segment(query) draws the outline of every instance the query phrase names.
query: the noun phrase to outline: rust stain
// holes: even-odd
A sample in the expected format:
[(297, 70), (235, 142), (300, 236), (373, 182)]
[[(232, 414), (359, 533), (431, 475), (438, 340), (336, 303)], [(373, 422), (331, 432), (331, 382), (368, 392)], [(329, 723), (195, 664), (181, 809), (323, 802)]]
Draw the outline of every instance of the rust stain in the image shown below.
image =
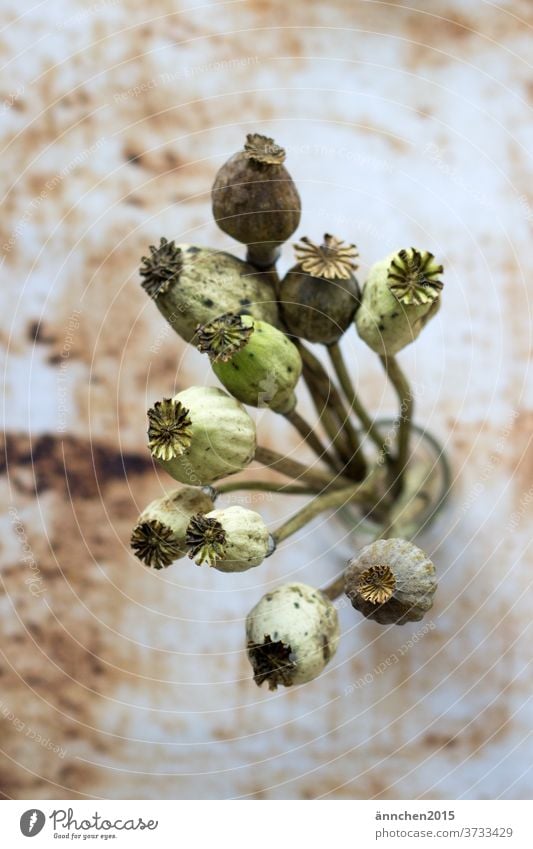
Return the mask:
[(73, 498), (88, 499), (98, 497), (98, 492), (115, 480), (127, 480), (130, 476), (145, 474), (152, 471), (153, 463), (147, 451), (141, 454), (121, 452), (115, 448), (66, 435), (62, 438), (50, 435), (45, 435), (32, 439), (25, 435), (14, 435), (8, 434), (0, 460), (0, 474), (6, 474), (6, 458), (10, 466), (31, 466), (34, 471), (35, 493), (42, 493), (48, 490), (61, 491), (68, 490)]

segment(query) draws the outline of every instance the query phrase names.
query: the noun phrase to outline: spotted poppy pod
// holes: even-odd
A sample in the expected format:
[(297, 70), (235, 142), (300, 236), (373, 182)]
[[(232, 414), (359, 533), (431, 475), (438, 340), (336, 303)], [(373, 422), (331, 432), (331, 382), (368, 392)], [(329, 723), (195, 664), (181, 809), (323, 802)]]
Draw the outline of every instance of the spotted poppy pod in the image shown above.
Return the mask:
[(140, 273), (143, 279), (142, 286), (175, 331), (187, 342), (193, 342), (198, 325), (204, 324), (229, 311), (239, 314), (248, 314), (276, 325), (279, 321), (273, 277), (269, 272), (260, 273), (250, 265), (226, 252), (186, 245), (177, 245), (162, 238), (158, 247), (151, 246), (149, 256), (143, 258)]
[(331, 601), (317, 589), (301, 583), (286, 584), (263, 596), (246, 618), (247, 654), (253, 669), (254, 679), (259, 686), (266, 681), (272, 691), (280, 685), (287, 686), (309, 682), (321, 673), (335, 653), (339, 639), (339, 626), (337, 612)]

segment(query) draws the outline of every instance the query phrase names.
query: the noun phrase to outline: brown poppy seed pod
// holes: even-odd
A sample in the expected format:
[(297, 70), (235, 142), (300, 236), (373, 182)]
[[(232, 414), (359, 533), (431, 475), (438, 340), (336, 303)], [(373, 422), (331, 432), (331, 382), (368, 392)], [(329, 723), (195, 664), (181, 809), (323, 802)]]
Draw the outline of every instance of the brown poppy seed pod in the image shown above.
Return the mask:
[(348, 244), (326, 233), (322, 245), (317, 245), (305, 236), (295, 247), (297, 262), (287, 273), (281, 282), (279, 294), (281, 314), (285, 326), (290, 333), (314, 343), (332, 345), (338, 341), (350, 325), (359, 306), (361, 294), (357, 280), (353, 272), (357, 267), (355, 260), (358, 254), (355, 245)]
[(143, 279), (142, 286), (175, 331), (187, 342), (192, 342), (198, 327), (227, 312), (251, 315), (274, 325), (278, 325), (278, 309), (272, 276), (267, 272), (259, 274), (255, 268), (228, 253), (184, 244), (180, 245), (162, 238), (158, 247), (150, 246), (150, 256), (143, 257), (140, 274)]
[(177, 489), (166, 496), (153, 500), (141, 513), (133, 530), (131, 538), (131, 547), (135, 554), (144, 564), (155, 569), (166, 567), (187, 554), (186, 533), (188, 525), (193, 515), (208, 513), (214, 509), (213, 500), (201, 489), (185, 486)]
[(221, 229), (236, 240), (248, 246), (248, 260), (260, 269), (272, 266), (279, 254), (279, 246), (289, 239), (299, 225), (301, 210), (301, 201), (293, 180), (284, 166), (285, 151), (270, 138), (259, 134), (248, 134), (244, 149), (233, 156), (221, 167), (216, 176), (212, 191), (213, 216)]
[(406, 540), (398, 539), (377, 540), (363, 548), (359, 555), (349, 562), (345, 575), (345, 591), (353, 606), (366, 617), (382, 624), (404, 624), (411, 621), (419, 621), (432, 606), (437, 585), (434, 565), (425, 553), (416, 546)]

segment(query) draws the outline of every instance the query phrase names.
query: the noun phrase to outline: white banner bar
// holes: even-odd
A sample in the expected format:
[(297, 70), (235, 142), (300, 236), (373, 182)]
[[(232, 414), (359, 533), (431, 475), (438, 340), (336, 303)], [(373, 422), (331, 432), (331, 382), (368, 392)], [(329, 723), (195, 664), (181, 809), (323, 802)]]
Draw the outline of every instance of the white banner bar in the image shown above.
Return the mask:
[(529, 849), (533, 846), (530, 803), (523, 801), (278, 801), (186, 801), (133, 800), (52, 801), (5, 801), (0, 804), (1, 840), (6, 849), (23, 846), (35, 848), (64, 845), (68, 841), (85, 845), (128, 847), (147, 846), (204, 849), (222, 846), (234, 849), (292, 849), (332, 849), (333, 845), (365, 849), (370, 846), (423, 848), (449, 846), (455, 849), (478, 846)]

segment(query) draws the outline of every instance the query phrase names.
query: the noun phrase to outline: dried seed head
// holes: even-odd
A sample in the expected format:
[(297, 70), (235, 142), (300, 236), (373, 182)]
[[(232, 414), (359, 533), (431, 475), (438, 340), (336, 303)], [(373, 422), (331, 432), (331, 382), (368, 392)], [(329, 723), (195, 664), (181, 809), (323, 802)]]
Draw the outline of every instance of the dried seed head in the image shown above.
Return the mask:
[(171, 528), (156, 520), (141, 522), (134, 528), (131, 538), (131, 547), (139, 559), (148, 566), (158, 569), (168, 566), (182, 555), (182, 547)]
[(181, 273), (183, 266), (183, 258), (181, 249), (175, 245), (174, 241), (169, 241), (165, 238), (161, 238), (159, 247), (150, 246), (150, 257), (142, 257), (140, 274), (144, 279), (141, 285), (151, 298), (156, 299), (161, 294), (167, 291), (172, 280)]
[(377, 565), (371, 567), (363, 572), (359, 577), (356, 583), (356, 590), (363, 599), (373, 604), (382, 604), (390, 599), (394, 591), (396, 580), (394, 574), (388, 565)]
[(207, 561), (209, 566), (214, 566), (218, 560), (223, 559), (226, 549), (226, 533), (220, 522), (213, 518), (209, 518), (201, 513), (192, 517), (188, 526), (186, 534), (186, 544), (189, 548), (189, 557), (194, 560), (200, 565)]
[[(256, 436), (255, 423), (241, 404), (219, 388), (202, 386), (193, 386), (180, 392), (172, 399), (165, 399), (149, 411), (150, 422), (149, 443), (153, 455), (164, 469), (177, 481), (194, 486), (210, 485), (221, 478), (242, 471), (254, 458), (256, 447)], [(192, 509), (190, 515), (205, 511), (201, 509)]]
[(252, 510), (236, 505), (229, 507), (211, 510), (199, 516), (194, 516), (187, 529), (185, 541), (189, 548), (189, 555), (200, 565), (206, 560), (216, 569), (223, 572), (241, 572), (260, 565), (272, 551), (269, 531), (261, 515)]
[(234, 354), (245, 346), (254, 330), (252, 322), (246, 323), (240, 315), (228, 313), (204, 325), (197, 328), (197, 347), (200, 352), (207, 353), (212, 362), (227, 362)]
[(164, 250), (151, 247), (152, 257), (143, 259), (147, 267), (140, 271), (146, 278), (142, 286), (151, 297), (155, 305), (169, 324), (186, 342), (195, 344), (197, 325), (205, 325), (221, 315), (228, 313), (246, 313), (274, 324), (278, 324), (278, 309), (273, 276), (268, 274), (257, 275), (252, 266), (227, 252), (184, 243), (174, 246), (175, 261), (159, 262), (154, 254), (169, 253), (168, 243), (162, 240)]
[(247, 135), (244, 147), (244, 154), (246, 158), (265, 165), (282, 165), (286, 156), (285, 150), (281, 146), (277, 145), (273, 139), (256, 133)]
[(270, 635), (265, 635), (263, 643), (248, 642), (247, 647), (248, 656), (253, 667), (253, 678), (258, 687), (266, 680), (270, 690), (276, 690), (278, 685), (291, 686), (296, 665), (292, 657), (292, 651), (290, 646), (281, 641), (273, 641)]
[(186, 486), (181, 487), (150, 502), (139, 515), (131, 536), (131, 546), (135, 554), (145, 565), (158, 569), (165, 567), (186, 555), (185, 536), (186, 530), (191, 517), (200, 512), (208, 512), (214, 508), (213, 492), (205, 492), (196, 487)]
[(149, 446), (152, 454), (155, 458), (168, 461), (185, 453), (190, 445), (192, 437), (192, 424), (188, 410), (178, 401), (171, 399), (163, 399), (148, 410), (149, 430), (148, 428)]
[(354, 608), (359, 611), (366, 617), (382, 624), (404, 624), (411, 621), (419, 621), (432, 606), (437, 585), (434, 566), (426, 553), (409, 541), (399, 538), (379, 539), (364, 547), (350, 562), (345, 572), (345, 591)]
[(392, 260), (388, 273), (388, 283), (390, 291), (394, 294), (398, 301), (406, 306), (415, 305), (419, 306), (433, 302), (438, 298), (443, 288), (443, 283), (436, 278), (443, 272), (443, 266), (436, 264), (434, 255), (427, 251), (420, 251), (413, 248), (409, 250), (402, 249)]
[(259, 686), (266, 680), (271, 690), (279, 685), (288, 686), (309, 682), (320, 674), (334, 655), (339, 642), (339, 626), (337, 612), (331, 601), (319, 591), (308, 585), (296, 583), (283, 585), (264, 595), (246, 617), (246, 640), (248, 657), (252, 665), (255, 681)]
[(257, 134), (249, 134), (244, 147), (232, 156), (218, 171), (212, 188), (213, 214), (216, 222), (223, 231), (248, 247), (248, 261), (257, 268), (264, 269), (271, 268), (279, 255), (279, 246), (293, 235), (299, 223), (301, 212), (301, 201), (295, 185), (284, 164), (285, 151), (270, 138)]
[(361, 294), (355, 274), (357, 250), (354, 245), (346, 245), (334, 236), (325, 233), (323, 244), (319, 246), (306, 237), (294, 246), (298, 263), (287, 272), (279, 286), (279, 303), (284, 325), (291, 334), (327, 346), (337, 343), (352, 322), (361, 301)]
[(329, 280), (340, 279), (349, 279), (352, 273), (358, 266), (354, 259), (359, 255), (356, 246), (351, 244), (346, 244), (341, 240), (329, 234), (325, 234), (323, 244), (318, 245), (305, 236), (294, 246), (296, 258), (302, 270), (316, 277)]

